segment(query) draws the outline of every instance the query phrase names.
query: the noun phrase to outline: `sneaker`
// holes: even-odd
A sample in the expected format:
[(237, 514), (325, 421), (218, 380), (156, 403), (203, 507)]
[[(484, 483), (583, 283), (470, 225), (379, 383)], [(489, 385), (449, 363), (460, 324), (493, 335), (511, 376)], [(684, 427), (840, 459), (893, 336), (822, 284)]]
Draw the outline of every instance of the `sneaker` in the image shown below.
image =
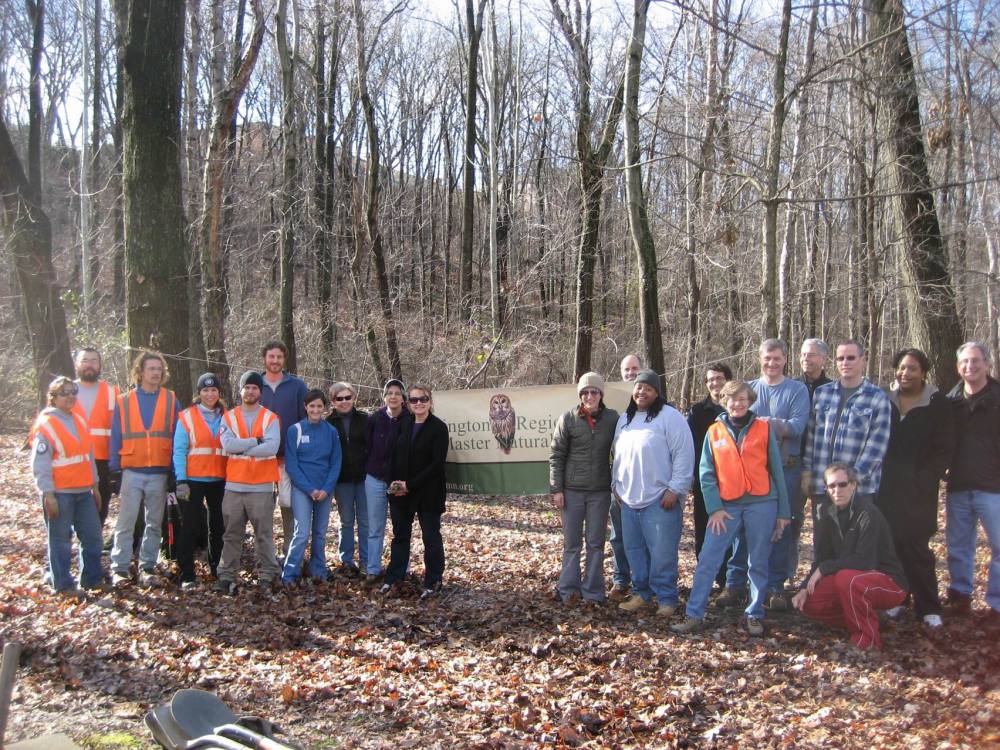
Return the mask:
[(141, 570), (138, 576), (138, 586), (146, 588), (157, 588), (163, 586), (163, 580), (155, 571)]
[(365, 585), (369, 587), (374, 587), (382, 577), (382, 574), (366, 574), (364, 581)]
[(438, 582), (429, 587), (425, 586), (420, 595), (420, 600), (426, 600), (434, 597), (441, 589), (442, 584)]
[(334, 573), (335, 575), (345, 577), (350, 579), (354, 579), (359, 577), (361, 573), (358, 567), (352, 564), (345, 564), (340, 565), (335, 568)]
[(132, 579), (129, 575), (118, 573), (114, 573), (112, 579), (112, 584), (114, 588), (120, 588), (132, 584)]
[(675, 634), (686, 635), (700, 632), (705, 626), (703, 619), (697, 619), (690, 617), (686, 617), (682, 622), (676, 623), (670, 626), (670, 630)]
[(905, 609), (903, 605), (899, 605), (886, 610), (885, 611), (885, 615), (890, 619), (896, 619), (900, 617)]
[(237, 591), (237, 585), (233, 582), (222, 579), (218, 579), (215, 583), (212, 588), (213, 591), (229, 595), (235, 595)]
[(945, 605), (953, 615), (961, 615), (970, 614), (972, 609), (971, 604), (971, 596), (966, 594), (961, 593), (954, 589), (950, 588), (946, 591)]
[(943, 627), (943, 622), (941, 616), (938, 614), (927, 614), (922, 618), (923, 626), (928, 629), (935, 630)]
[(764, 635), (764, 626), (762, 621), (758, 618), (750, 616), (747, 616), (744, 621), (744, 626), (747, 633), (753, 637), (760, 637)]
[(677, 609), (677, 605), (661, 604), (657, 606), (656, 613), (658, 617), (669, 618), (675, 613)]
[(786, 612), (789, 608), (788, 601), (783, 592), (776, 592), (771, 594), (768, 600), (767, 605), (770, 610), (774, 612)]
[(390, 593), (393, 589), (393, 585), (389, 583), (383, 583), (379, 589), (379, 595), (386, 595)]
[(612, 588), (608, 596), (608, 600), (615, 603), (624, 601), (628, 596), (630, 587), (627, 585), (615, 584)]
[(267, 593), (272, 593), (281, 588), (283, 583), (279, 577), (274, 579), (259, 579), (257, 585), (258, 589)]
[(618, 605), (619, 609), (630, 612), (634, 612), (652, 607), (652, 603), (645, 600), (637, 594), (633, 593)]
[(746, 590), (726, 587), (722, 593), (715, 598), (715, 603), (717, 607), (725, 608), (734, 607), (743, 605), (745, 598)]
[(195, 580), (190, 580), (186, 581), (182, 581), (180, 585), (181, 590), (186, 591), (190, 591), (194, 590), (198, 588), (198, 582)]

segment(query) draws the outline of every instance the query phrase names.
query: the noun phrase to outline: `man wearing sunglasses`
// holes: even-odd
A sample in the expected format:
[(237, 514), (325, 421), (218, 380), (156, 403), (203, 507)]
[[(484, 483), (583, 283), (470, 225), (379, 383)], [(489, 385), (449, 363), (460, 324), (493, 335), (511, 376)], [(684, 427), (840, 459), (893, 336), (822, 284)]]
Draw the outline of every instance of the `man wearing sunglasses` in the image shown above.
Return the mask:
[(867, 362), (863, 345), (852, 339), (837, 345), (835, 361), (840, 378), (817, 389), (813, 398), (811, 417), (806, 435), (806, 447), (802, 462), (802, 489), (813, 501), (813, 520), (816, 521), (819, 504), (828, 498), (822, 475), (824, 468), (836, 462), (846, 463), (856, 471), (858, 479), (857, 494), (872, 500), (879, 490), (883, 461), (889, 442), (892, 408), (886, 393), (865, 377)]

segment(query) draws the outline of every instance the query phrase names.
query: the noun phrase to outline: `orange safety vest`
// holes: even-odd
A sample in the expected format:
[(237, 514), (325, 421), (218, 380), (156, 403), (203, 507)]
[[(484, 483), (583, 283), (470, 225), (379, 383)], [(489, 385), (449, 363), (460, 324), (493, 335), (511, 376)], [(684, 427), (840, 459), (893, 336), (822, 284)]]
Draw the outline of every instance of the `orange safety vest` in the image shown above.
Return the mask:
[[(279, 478), (278, 461), (276, 457), (256, 457), (229, 453), (226, 467), (226, 481), (239, 484), (264, 484), (277, 482)], [(279, 418), (275, 413), (261, 406), (261, 413), (255, 421), (252, 430), (248, 429), (240, 407), (235, 407), (223, 415), (227, 426), (237, 437), (244, 439), (251, 437), (262, 438), (270, 424)]]
[(196, 404), (182, 411), (179, 418), (187, 434), (189, 445), (186, 470), (187, 477), (226, 477), (227, 458), (222, 448), (220, 435), (213, 435), (202, 412)]
[(170, 468), (172, 459), (172, 443), (174, 427), (175, 394), (166, 388), (160, 388), (150, 429), (144, 427), (136, 393), (132, 390), (118, 397), (119, 420), (122, 435), (120, 454), (122, 468)]
[(53, 414), (39, 416), (35, 426), (36, 432), (41, 432), (52, 449), (52, 479), (56, 491), (64, 491), (91, 487), (95, 484), (91, 460), (93, 451), (91, 438), (85, 420), (77, 414), (73, 414), (78, 436), (74, 436), (58, 417)]
[(84, 419), (88, 427), (92, 441), (95, 460), (108, 460), (110, 455), (110, 439), (114, 409), (119, 393), (117, 386), (111, 386), (105, 381), (99, 381), (97, 395), (91, 413), (88, 418), (78, 397), (72, 411)]
[(726, 425), (717, 421), (710, 426), (708, 432), (721, 499), (725, 501), (737, 500), (745, 495), (764, 496), (770, 493), (770, 477), (768, 469), (768, 454), (769, 434), (768, 423), (755, 418), (743, 437), (742, 445), (738, 446)]

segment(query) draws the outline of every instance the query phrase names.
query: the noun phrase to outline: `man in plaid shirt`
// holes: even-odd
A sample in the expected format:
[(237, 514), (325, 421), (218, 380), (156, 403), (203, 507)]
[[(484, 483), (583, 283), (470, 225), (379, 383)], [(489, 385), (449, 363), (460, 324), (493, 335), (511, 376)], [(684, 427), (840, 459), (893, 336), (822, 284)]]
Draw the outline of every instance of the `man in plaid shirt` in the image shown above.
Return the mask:
[(889, 442), (891, 422), (891, 404), (885, 392), (865, 377), (866, 361), (864, 347), (857, 341), (850, 340), (838, 345), (836, 351), (836, 366), (840, 375), (839, 379), (818, 388), (813, 397), (811, 418), (807, 429), (802, 481), (804, 492), (812, 498), (814, 518), (819, 504), (827, 499), (823, 479), (824, 468), (835, 462), (843, 462), (853, 467), (859, 476), (857, 495), (872, 497), (878, 493), (883, 460)]

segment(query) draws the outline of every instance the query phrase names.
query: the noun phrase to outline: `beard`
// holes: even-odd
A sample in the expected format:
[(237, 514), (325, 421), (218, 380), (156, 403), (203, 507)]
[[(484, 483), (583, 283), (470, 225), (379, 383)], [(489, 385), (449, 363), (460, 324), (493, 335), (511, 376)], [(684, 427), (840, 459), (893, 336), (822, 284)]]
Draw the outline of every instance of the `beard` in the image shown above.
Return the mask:
[(99, 372), (92, 370), (85, 370), (87, 371), (77, 373), (78, 377), (81, 382), (90, 383), (96, 383), (99, 379)]

